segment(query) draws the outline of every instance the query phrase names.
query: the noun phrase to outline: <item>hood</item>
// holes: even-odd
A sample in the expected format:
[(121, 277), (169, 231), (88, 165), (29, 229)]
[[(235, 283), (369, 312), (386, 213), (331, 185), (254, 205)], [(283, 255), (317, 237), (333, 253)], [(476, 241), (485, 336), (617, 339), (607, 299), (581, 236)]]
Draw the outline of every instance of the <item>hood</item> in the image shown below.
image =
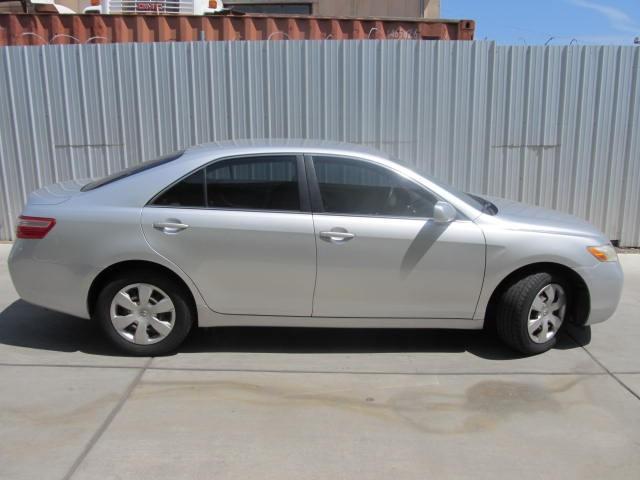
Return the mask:
[(64, 202), (80, 192), (80, 189), (86, 184), (92, 181), (91, 179), (80, 179), (61, 182), (43, 187), (33, 192), (29, 195), (28, 202), (29, 205), (50, 205), (59, 204)]
[(577, 236), (601, 238), (605, 243), (609, 241), (603, 233), (590, 223), (573, 215), (549, 209), (534, 206), (506, 199), (485, 196), (485, 198), (495, 204), (499, 212), (493, 217), (507, 223), (507, 228)]

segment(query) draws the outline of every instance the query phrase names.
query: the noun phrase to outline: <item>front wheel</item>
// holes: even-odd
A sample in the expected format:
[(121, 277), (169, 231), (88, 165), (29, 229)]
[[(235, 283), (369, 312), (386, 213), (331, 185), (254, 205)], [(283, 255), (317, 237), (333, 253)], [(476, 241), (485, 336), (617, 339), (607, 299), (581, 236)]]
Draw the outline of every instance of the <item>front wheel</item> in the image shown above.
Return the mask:
[(190, 330), (193, 323), (193, 315), (185, 292), (165, 277), (154, 272), (140, 272), (133, 274), (125, 274), (108, 282), (100, 293), (96, 304), (95, 315), (107, 337), (119, 348), (130, 355), (155, 356), (165, 354), (174, 350), (183, 342)]
[(564, 322), (567, 311), (568, 299), (568, 290), (566, 282), (563, 278), (553, 274), (542, 272), (524, 277), (510, 285), (503, 294), (498, 304), (496, 322), (498, 334), (505, 343), (522, 353), (529, 355), (541, 353), (550, 349), (555, 345), (558, 333)]

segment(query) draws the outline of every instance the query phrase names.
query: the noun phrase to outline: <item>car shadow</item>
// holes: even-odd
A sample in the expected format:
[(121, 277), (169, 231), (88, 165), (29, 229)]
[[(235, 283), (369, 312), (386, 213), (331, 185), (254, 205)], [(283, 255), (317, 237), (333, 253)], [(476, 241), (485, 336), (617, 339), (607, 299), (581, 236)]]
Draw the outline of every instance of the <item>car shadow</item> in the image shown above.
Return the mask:
[[(407, 353), (416, 352), (457, 353), (468, 352), (480, 358), (494, 360), (522, 359), (522, 355), (508, 348), (493, 333), (482, 331), (419, 329), (356, 329), (312, 328), (246, 327), (219, 327), (195, 329), (176, 353), (215, 352), (245, 352), (290, 354), (301, 353), (333, 354), (338, 353)], [(0, 312), (0, 343), (4, 345), (63, 352), (81, 351), (89, 354), (109, 356), (123, 355), (105, 339), (95, 322), (48, 310), (17, 300)], [(564, 350), (581, 347), (589, 342), (591, 336), (584, 333), (588, 329), (576, 329), (560, 336), (555, 348)]]
[(103, 337), (99, 327), (96, 323), (80, 318), (48, 310), (28, 303), (18, 299), (0, 312), (0, 344), (5, 345), (69, 353), (79, 351), (91, 354), (109, 356), (121, 356), (122, 354)]

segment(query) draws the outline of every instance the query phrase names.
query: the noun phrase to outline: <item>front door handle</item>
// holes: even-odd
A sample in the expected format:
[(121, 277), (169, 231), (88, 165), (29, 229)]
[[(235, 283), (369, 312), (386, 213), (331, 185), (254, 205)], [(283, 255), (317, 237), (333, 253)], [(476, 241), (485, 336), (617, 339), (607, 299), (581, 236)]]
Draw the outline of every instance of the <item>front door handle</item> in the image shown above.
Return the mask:
[(182, 223), (178, 220), (172, 221), (174, 220), (169, 220), (164, 222), (154, 222), (153, 227), (167, 234), (175, 234), (189, 227), (189, 225)]
[(354, 238), (355, 234), (344, 231), (324, 231), (319, 233), (320, 238), (331, 242), (342, 243), (350, 240)]

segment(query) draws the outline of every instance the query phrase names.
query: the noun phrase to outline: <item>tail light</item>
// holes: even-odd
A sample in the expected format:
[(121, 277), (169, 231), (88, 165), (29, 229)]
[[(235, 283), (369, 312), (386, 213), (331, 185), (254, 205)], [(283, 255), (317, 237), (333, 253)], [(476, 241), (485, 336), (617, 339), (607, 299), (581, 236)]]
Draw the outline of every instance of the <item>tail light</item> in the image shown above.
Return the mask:
[(93, 6), (100, 6), (101, 4), (101, 0), (90, 0), (90, 4)]
[(54, 218), (37, 217), (27, 216), (20, 216), (18, 220), (17, 231), (17, 238), (24, 239), (43, 239), (51, 229), (55, 226), (56, 222)]
[(208, 4), (210, 9), (216, 9), (218, 7), (218, 3), (217, 0), (209, 0)]

